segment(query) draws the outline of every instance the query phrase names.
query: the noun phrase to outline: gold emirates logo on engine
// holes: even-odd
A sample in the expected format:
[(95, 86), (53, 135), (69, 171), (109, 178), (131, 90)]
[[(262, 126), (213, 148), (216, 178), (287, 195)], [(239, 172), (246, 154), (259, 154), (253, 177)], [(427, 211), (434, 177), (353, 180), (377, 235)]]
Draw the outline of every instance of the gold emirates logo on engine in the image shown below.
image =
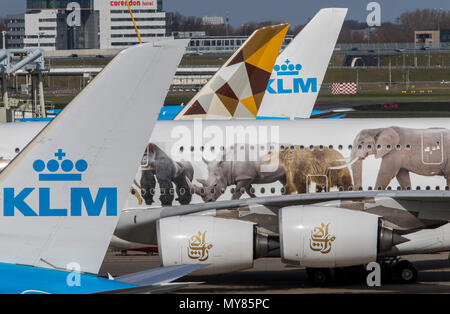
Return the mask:
[(329, 227), (330, 223), (329, 222), (326, 226), (323, 222), (320, 227), (315, 227), (312, 232), (311, 230), (310, 247), (312, 251), (314, 251), (319, 252), (323, 254), (328, 254), (331, 250), (331, 244), (336, 238), (335, 236), (331, 236), (329, 233)]
[(209, 250), (211, 250), (213, 246), (212, 244), (207, 244), (205, 239), (206, 235), (206, 230), (204, 233), (198, 232), (198, 235), (196, 235), (192, 236), (189, 240), (188, 256), (190, 259), (197, 260), (201, 262), (202, 262), (206, 261), (209, 257)]

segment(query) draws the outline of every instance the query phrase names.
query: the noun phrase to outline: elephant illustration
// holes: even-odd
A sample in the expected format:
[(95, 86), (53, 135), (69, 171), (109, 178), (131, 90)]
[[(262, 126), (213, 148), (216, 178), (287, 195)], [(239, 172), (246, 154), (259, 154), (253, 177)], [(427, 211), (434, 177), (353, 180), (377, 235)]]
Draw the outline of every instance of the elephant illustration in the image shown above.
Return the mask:
[(168, 155), (155, 144), (150, 143), (147, 147), (141, 163), (141, 178), (140, 182), (141, 188), (141, 193), (147, 205), (150, 205), (154, 202), (153, 197), (157, 180), (161, 190), (160, 201), (162, 206), (171, 206), (174, 198), (172, 191), (174, 182), (177, 194), (177, 200), (180, 204), (185, 205), (191, 202), (192, 196), (190, 188), (187, 180), (192, 180), (194, 171), (191, 163), (186, 161), (176, 162), (171, 159)]
[(393, 178), (397, 179), (402, 189), (406, 189), (411, 188), (410, 172), (424, 176), (433, 176), (437, 175), (444, 176), (449, 186), (450, 165), (448, 163), (448, 156), (449, 152), (447, 148), (450, 143), (450, 130), (443, 128), (417, 129), (397, 127), (392, 127), (373, 129), (367, 129), (360, 131), (354, 140), (351, 155), (354, 186), (362, 188), (363, 161), (368, 155), (373, 155), (377, 158), (382, 159), (375, 186), (376, 189), (386, 189)]
[(333, 187), (342, 188), (347, 191), (352, 185), (352, 178), (343, 156), (338, 151), (325, 148), (314, 147), (313, 151), (308, 148), (302, 149), (298, 146), (284, 146), (288, 149), (280, 149), (268, 153), (269, 158), (278, 158), (278, 163), (285, 169), (286, 175), (285, 194), (304, 193), (308, 192), (311, 182), (315, 182), (318, 187), (318, 191), (328, 191)]

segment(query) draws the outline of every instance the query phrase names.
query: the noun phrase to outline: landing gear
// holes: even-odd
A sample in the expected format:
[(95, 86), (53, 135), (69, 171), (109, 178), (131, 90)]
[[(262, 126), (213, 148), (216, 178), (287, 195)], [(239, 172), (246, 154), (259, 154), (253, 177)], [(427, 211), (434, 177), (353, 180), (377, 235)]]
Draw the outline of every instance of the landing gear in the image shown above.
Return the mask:
[(416, 282), (418, 275), (417, 271), (413, 264), (406, 260), (393, 259), (389, 260), (381, 261), (382, 281), (384, 283), (391, 281), (395, 281), (406, 284), (410, 284)]
[(332, 277), (331, 272), (331, 270), (327, 268), (306, 268), (306, 272), (309, 280), (314, 286), (318, 286), (322, 287), (328, 285), (331, 281)]
[(399, 282), (407, 284), (414, 283), (417, 279), (417, 271), (413, 265), (413, 264), (408, 261), (404, 260), (401, 260), (393, 266), (393, 277), (395, 277)]
[[(308, 278), (312, 285), (322, 287), (326, 286), (333, 282), (337, 284), (343, 284), (366, 283), (366, 278), (369, 273), (365, 270), (365, 266), (352, 266), (354, 267), (331, 268), (306, 268), (306, 271)], [(390, 258), (379, 261), (381, 268), (381, 283), (384, 284), (391, 282), (397, 282), (407, 284), (414, 283), (417, 279), (418, 275), (417, 271), (412, 263), (406, 260), (401, 260), (397, 258)]]

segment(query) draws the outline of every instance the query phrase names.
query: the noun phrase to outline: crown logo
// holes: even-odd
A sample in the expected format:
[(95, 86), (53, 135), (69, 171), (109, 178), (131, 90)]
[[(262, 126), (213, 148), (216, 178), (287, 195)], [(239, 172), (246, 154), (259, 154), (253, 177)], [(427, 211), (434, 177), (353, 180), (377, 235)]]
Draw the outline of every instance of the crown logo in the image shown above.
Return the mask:
[[(82, 159), (79, 160), (74, 163), (72, 160), (68, 159), (63, 160), (64, 157), (66, 157), (66, 153), (60, 148), (54, 155), (57, 159), (50, 160), (46, 163), (42, 160), (39, 159), (34, 161), (33, 166), (34, 170), (39, 173), (39, 181), (82, 181), (82, 173), (86, 171), (88, 167), (88, 163)], [(80, 173), (71, 173), (75, 169)], [(62, 172), (57, 173), (61, 168)], [(41, 173), (45, 171), (46, 169), (46, 173)]]
[(276, 65), (274, 66), (274, 70), (276, 71), (278, 76), (286, 76), (299, 75), (299, 71), (302, 69), (302, 65), (300, 64), (295, 64), (295, 65), (288, 59), (287, 58), (283, 65)]

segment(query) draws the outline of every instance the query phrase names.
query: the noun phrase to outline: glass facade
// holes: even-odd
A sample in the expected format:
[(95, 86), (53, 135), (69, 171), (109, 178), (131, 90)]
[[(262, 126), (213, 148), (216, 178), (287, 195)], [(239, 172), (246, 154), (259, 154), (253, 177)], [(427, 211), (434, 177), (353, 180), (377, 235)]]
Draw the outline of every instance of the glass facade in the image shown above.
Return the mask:
[[(52, 9), (65, 9), (69, 3), (74, 2), (74, 0), (27, 0), (27, 10)], [(80, 5), (82, 9), (93, 9), (93, 4), (94, 0), (76, 0)]]

